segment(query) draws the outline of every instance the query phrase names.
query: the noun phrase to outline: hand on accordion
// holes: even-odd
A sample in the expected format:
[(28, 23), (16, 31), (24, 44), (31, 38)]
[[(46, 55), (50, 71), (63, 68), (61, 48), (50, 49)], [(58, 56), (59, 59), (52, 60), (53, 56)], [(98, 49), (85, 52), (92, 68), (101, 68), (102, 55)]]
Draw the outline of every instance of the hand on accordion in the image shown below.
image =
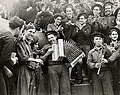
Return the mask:
[(81, 58), (87, 57), (86, 56), (84, 52), (81, 54)]
[(53, 53), (53, 49), (51, 48), (49, 48), (47, 52), (47, 55), (51, 55), (49, 54)]
[(86, 55), (85, 56), (84, 51), (81, 55), (81, 57), (78, 61), (81, 65), (83, 61), (83, 59)]
[(82, 64), (83, 61), (81, 57), (78, 62), (80, 63), (78, 64)]
[(65, 60), (66, 57), (62, 56), (59, 56), (58, 61), (62, 61), (61, 62)]

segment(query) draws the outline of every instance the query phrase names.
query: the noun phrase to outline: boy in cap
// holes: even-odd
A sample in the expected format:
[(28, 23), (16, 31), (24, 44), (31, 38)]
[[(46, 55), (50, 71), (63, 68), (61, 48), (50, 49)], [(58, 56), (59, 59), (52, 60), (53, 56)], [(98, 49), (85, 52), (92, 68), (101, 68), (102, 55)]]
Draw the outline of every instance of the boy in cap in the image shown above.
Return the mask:
[(92, 73), (93, 85), (93, 95), (114, 95), (113, 92), (113, 90), (111, 80), (111, 72), (109, 66), (109, 64), (105, 64), (103, 60), (102, 62), (103, 58), (108, 58), (111, 54), (109, 50), (106, 45), (105, 43), (104, 45), (104, 35), (101, 33), (96, 32), (92, 34), (93, 40), (93, 41), (95, 45), (93, 49), (89, 51), (87, 62), (88, 66), (92, 69)]
[[(69, 76), (67, 67), (65, 66), (65, 62), (63, 60), (59, 60), (53, 61), (52, 59), (52, 55), (50, 55), (47, 57), (46, 63), (48, 63), (48, 72), (50, 76), (50, 81), (51, 91), (51, 95), (71, 95), (70, 86)], [(57, 38), (58, 40), (58, 35), (56, 31), (47, 31), (45, 35), (46, 35), (47, 39), (48, 39), (49, 45), (45, 45), (49, 48), (46, 48), (46, 51), (53, 51), (52, 48), (52, 44), (58, 44)], [(52, 54), (52, 52), (50, 53)]]

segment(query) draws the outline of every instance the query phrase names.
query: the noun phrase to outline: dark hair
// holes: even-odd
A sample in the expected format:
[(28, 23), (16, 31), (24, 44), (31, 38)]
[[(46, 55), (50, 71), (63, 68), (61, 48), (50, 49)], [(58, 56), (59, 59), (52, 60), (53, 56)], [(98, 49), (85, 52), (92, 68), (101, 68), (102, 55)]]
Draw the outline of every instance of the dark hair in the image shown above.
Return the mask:
[(102, 12), (103, 8), (100, 4), (96, 4), (91, 7), (92, 11), (95, 7), (99, 7), (99, 8)]
[(67, 4), (64, 9), (65, 14), (66, 13), (66, 9), (69, 8), (70, 8), (74, 11), (73, 5), (69, 4)]
[(105, 6), (111, 5), (112, 9), (113, 7), (113, 3), (111, 2), (106, 2), (103, 7), (105, 10)]
[(89, 16), (85, 13), (80, 13), (77, 18), (78, 21), (80, 17), (83, 16), (84, 16), (85, 19), (89, 18), (87, 17)]
[(58, 33), (56, 31), (50, 30), (52, 31), (47, 31), (45, 34), (46, 37), (49, 35), (53, 34), (54, 36), (58, 36)]
[(53, 15), (51, 13), (44, 11), (46, 12), (39, 12), (36, 17), (34, 24), (37, 31), (38, 30), (39, 32), (40, 28), (47, 30), (47, 25), (51, 23), (54, 23)]
[(18, 17), (16, 16), (15, 16), (11, 18), (9, 22), (9, 27), (14, 30), (15, 29), (19, 27), (21, 29), (24, 24), (24, 21)]
[(58, 18), (56, 17), (61, 17), (63, 20), (63, 16), (61, 14), (57, 13), (54, 15), (54, 19)]
[(117, 18), (118, 12), (120, 11), (120, 7), (116, 9), (114, 13), (115, 18)]
[(120, 30), (118, 28), (114, 27), (115, 28), (110, 28), (109, 31), (109, 35), (111, 35), (113, 31), (116, 31), (118, 34), (119, 36), (119, 32)]

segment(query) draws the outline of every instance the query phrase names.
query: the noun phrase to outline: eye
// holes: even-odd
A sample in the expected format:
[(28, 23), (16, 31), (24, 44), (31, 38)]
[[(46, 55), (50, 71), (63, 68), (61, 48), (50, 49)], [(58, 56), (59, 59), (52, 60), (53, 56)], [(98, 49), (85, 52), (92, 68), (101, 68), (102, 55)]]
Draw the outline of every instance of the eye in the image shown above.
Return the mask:
[(31, 33), (32, 33), (32, 31), (28, 31)]

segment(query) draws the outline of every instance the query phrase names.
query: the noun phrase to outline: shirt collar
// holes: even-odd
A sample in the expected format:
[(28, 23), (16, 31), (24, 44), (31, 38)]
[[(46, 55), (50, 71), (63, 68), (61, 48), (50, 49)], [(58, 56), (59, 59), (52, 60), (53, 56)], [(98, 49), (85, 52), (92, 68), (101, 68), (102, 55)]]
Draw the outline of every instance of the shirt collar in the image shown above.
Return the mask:
[(118, 41), (114, 41), (110, 42), (110, 44), (112, 47), (116, 47), (114, 46), (117, 45)]
[(95, 51), (99, 51), (103, 49), (103, 47), (98, 48), (98, 47), (95, 46), (93, 49)]

